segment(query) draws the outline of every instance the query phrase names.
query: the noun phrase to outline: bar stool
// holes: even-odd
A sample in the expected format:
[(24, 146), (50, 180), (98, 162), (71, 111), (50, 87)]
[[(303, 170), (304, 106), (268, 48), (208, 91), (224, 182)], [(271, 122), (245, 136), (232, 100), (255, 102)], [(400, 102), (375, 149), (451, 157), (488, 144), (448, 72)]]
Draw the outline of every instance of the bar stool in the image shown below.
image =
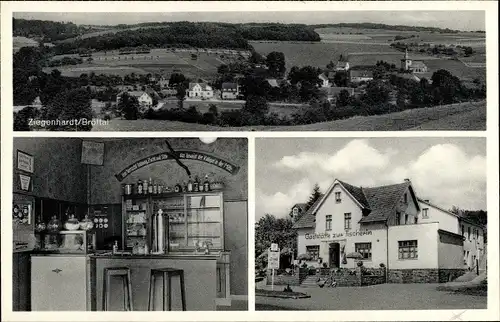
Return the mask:
[[(163, 280), (163, 311), (171, 311), (172, 294), (171, 281), (172, 276), (179, 276), (180, 280), (180, 288), (181, 294), (182, 310), (186, 311), (185, 287), (184, 280), (184, 273), (182, 269), (166, 268), (157, 268), (155, 269), (151, 269), (150, 274), (149, 296), (148, 305), (148, 310), (150, 311), (154, 310), (155, 290), (155, 281), (157, 276), (162, 276)], [(165, 296), (168, 289), (168, 297)]]
[(126, 311), (133, 311), (132, 295), (131, 280), (131, 275), (129, 267), (110, 267), (110, 268), (104, 268), (103, 298), (103, 310), (107, 311), (109, 306), (111, 285), (111, 277), (116, 276), (121, 277), (123, 282), (124, 292), (124, 307)]

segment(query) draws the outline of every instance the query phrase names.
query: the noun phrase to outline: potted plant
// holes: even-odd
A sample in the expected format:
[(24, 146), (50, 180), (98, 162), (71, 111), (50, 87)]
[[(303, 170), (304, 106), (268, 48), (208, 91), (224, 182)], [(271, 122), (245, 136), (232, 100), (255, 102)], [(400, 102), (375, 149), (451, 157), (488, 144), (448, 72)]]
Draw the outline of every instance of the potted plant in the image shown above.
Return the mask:
[(322, 257), (318, 257), (317, 262), (319, 263), (317, 264), (321, 264), (323, 260)]

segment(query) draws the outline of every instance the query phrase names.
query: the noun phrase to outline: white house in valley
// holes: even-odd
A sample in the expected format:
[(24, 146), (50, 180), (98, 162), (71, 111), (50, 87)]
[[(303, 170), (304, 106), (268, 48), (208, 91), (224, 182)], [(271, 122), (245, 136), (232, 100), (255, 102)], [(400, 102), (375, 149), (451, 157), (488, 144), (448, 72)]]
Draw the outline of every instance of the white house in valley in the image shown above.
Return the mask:
[[(411, 282), (438, 282), (447, 281), (450, 277), (459, 275), (472, 267), (464, 264), (464, 251), (469, 247), (460, 232), (459, 218), (443, 211), (418, 198), (410, 180), (406, 179), (403, 183), (374, 187), (358, 187), (336, 179), (324, 195), (293, 224), (298, 234), (297, 246), (299, 255), (308, 253), (311, 258), (308, 264), (315, 266), (327, 266), (331, 268), (354, 268), (359, 260), (363, 261), (364, 266), (371, 268), (386, 266), (388, 282), (404, 283)], [(480, 227), (475, 227), (480, 235)]]
[(188, 93), (188, 97), (191, 98), (211, 98), (214, 96), (214, 92), (212, 88), (212, 87), (205, 83), (189, 83)]
[(132, 97), (138, 98), (137, 99), (141, 107), (151, 107), (153, 104), (153, 98), (147, 92), (143, 91), (128, 91), (126, 92), (122, 92), (117, 95), (117, 103), (118, 105), (121, 99), (121, 98), (125, 93)]

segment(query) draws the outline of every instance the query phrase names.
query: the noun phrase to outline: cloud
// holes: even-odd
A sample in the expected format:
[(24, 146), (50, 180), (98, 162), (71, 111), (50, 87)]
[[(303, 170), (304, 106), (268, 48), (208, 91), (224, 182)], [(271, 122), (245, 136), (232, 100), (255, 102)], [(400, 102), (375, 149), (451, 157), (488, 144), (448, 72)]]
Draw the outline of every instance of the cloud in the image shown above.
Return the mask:
[(292, 172), (294, 177), (300, 177), (298, 181), (292, 182), (286, 188), (274, 193), (265, 193), (261, 190), (257, 190), (256, 197), (256, 212), (257, 220), (267, 212), (279, 217), (286, 216), (292, 206), (296, 203), (306, 202), (316, 182), (320, 185), (321, 191), (325, 192), (335, 178), (345, 181), (354, 185), (368, 187), (402, 182), (406, 177), (411, 180), (418, 196), (423, 199), (429, 199), (434, 203), (448, 209), (454, 205), (466, 209), (486, 209), (486, 158), (482, 155), (469, 155), (457, 145), (451, 144), (438, 144), (430, 147), (426, 150), (412, 158), (397, 158), (405, 155), (404, 151), (399, 152), (392, 149), (382, 150), (372, 147), (367, 140), (360, 140), (356, 139), (349, 142), (334, 154), (307, 152), (302, 152), (289, 156), (284, 156), (272, 166), (287, 176)]
[(394, 169), (388, 176), (395, 182), (399, 182), (406, 178), (410, 178), (419, 196), (428, 199), (449, 209), (452, 205), (456, 205), (462, 208), (474, 209), (485, 208), (486, 202), (486, 158), (480, 155), (470, 156), (457, 146), (452, 144), (441, 144), (430, 147), (414, 160), (404, 167), (401, 166)]
[(373, 170), (385, 168), (389, 164), (390, 158), (396, 152), (390, 149), (384, 153), (379, 151), (368, 144), (367, 140), (357, 139), (349, 142), (341, 149), (332, 155), (322, 153), (308, 152), (301, 152), (296, 155), (282, 157), (274, 166), (279, 169), (284, 170), (289, 170), (309, 172), (319, 170), (326, 173), (348, 174), (357, 172), (361, 170), (369, 169)]

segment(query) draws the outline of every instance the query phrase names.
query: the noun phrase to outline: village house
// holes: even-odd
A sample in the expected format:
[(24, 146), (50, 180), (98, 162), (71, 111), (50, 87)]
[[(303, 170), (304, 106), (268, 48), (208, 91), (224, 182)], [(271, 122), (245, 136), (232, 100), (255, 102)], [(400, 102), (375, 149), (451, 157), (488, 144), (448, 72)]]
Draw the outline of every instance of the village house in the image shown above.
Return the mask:
[(336, 65), (335, 66), (334, 70), (337, 71), (343, 71), (347, 72), (348, 71), (350, 67), (349, 62), (343, 61), (338, 61)]
[(322, 83), (319, 85), (324, 88), (324, 87), (328, 87), (330, 86), (328, 77), (323, 73), (322, 73), (318, 75), (318, 77), (321, 81)]
[(307, 207), (307, 203), (297, 203), (292, 207), (290, 212), (289, 215), (292, 219), (293, 222), (296, 222), (302, 215), (306, 211)]
[(320, 89), (322, 93), (324, 93), (328, 101), (335, 102), (337, 97), (340, 93), (342, 90), (346, 90), (348, 92), (349, 96), (353, 96), (355, 93), (355, 89), (350, 87), (325, 87), (327, 88), (322, 88)]
[(117, 104), (119, 104), (122, 96), (126, 93), (127, 94), (132, 97), (138, 98), (137, 99), (141, 107), (151, 107), (153, 104), (153, 99), (149, 94), (144, 91), (129, 91), (127, 92), (122, 92), (117, 95), (117, 99), (116, 100)]
[(428, 72), (428, 68), (422, 60), (413, 60), (409, 58), (407, 49), (406, 48), (405, 53), (405, 54), (402, 60), (401, 58), (401, 68), (402, 70), (407, 71), (414, 73), (426, 73)]
[[(473, 267), (464, 263), (464, 253), (467, 247), (463, 237), (457, 230), (461, 222), (458, 217), (447, 214), (419, 198), (409, 179), (401, 183), (375, 187), (358, 187), (336, 179), (323, 196), (298, 219), (293, 226), (297, 231), (297, 242), (298, 254), (308, 254), (311, 259), (307, 264), (319, 267), (322, 263), (329, 268), (355, 268), (360, 260), (366, 268), (387, 267), (387, 281), (394, 283), (410, 283), (417, 282), (432, 283), (448, 281), (451, 276), (457, 277)], [(479, 237), (484, 235), (480, 227), (475, 227), (470, 230), (472, 237), (476, 230)], [(479, 249), (473, 255), (477, 261), (484, 251)]]
[(167, 79), (162, 76), (162, 78), (161, 76), (157, 82), (157, 84), (160, 88), (161, 89), (169, 88), (169, 79)]
[(355, 83), (365, 82), (373, 80), (373, 72), (370, 70), (350, 70), (349, 75), (350, 82)]
[(201, 99), (211, 98), (214, 96), (214, 92), (212, 88), (212, 87), (205, 83), (189, 83), (188, 93), (188, 97), (191, 98), (203, 98)]
[(226, 83), (222, 83), (222, 85), (221, 90), (222, 88), (221, 95), (222, 99), (227, 99), (231, 100), (232, 99), (237, 99), (239, 94), (239, 87), (236, 83), (230, 82), (224, 82)]
[(484, 228), (479, 225), (465, 218), (459, 214), (455, 214), (432, 203), (427, 199), (422, 199), (418, 198), (421, 208), (421, 222), (438, 222), (440, 229), (446, 230), (462, 236), (464, 241), (463, 246), (463, 261), (465, 266), (469, 269), (475, 269), (485, 250)]

